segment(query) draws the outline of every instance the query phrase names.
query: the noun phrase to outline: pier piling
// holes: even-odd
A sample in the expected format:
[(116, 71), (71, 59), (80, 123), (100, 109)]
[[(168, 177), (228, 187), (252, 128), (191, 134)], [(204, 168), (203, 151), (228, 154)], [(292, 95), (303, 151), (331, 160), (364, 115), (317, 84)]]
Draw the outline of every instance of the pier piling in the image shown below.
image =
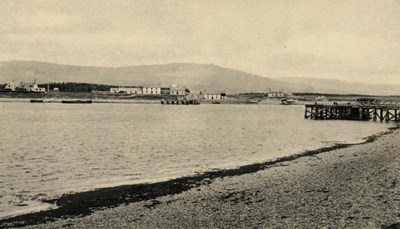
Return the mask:
[(305, 105), (305, 109), (304, 118), (308, 119), (323, 120), (332, 120), (336, 119), (341, 120), (362, 120), (367, 121), (372, 119), (374, 121), (386, 122), (395, 121), (397, 122), (400, 121), (400, 112), (398, 112), (400, 105), (350, 105), (352, 104), (343, 105), (333, 104), (335, 105), (317, 104), (310, 105)]

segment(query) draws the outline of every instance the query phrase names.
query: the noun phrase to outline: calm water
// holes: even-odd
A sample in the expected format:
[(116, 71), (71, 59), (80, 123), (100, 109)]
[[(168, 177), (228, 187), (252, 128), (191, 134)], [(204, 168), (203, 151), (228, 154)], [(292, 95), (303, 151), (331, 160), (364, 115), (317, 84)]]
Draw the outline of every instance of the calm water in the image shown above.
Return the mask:
[(313, 121), (303, 119), (304, 106), (256, 105), (220, 105), (174, 106), (118, 104), (96, 104), (86, 105), (11, 103), (0, 103), (0, 218), (47, 207), (38, 201), (43, 198), (53, 197), (65, 193), (87, 190), (99, 187), (133, 183), (152, 182), (163, 180), (218, 168), (235, 167), (241, 165), (269, 160), (286, 155), (330, 145), (340, 142), (358, 142), (370, 135), (387, 130), (388, 124), (368, 122), (336, 121)]

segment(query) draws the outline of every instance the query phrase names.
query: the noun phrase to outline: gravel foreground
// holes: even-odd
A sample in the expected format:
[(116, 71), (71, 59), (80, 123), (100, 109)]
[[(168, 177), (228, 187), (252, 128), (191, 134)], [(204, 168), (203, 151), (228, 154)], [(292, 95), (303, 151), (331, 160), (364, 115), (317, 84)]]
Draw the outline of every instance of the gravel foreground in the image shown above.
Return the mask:
[(254, 173), (216, 179), (211, 182), (178, 194), (159, 197), (155, 199), (147, 200), (97, 211), (88, 216), (62, 219), (24, 228), (400, 228), (400, 130), (396, 129), (393, 133), (379, 137), (374, 142), (300, 158), (291, 161), (279, 163), (273, 166)]

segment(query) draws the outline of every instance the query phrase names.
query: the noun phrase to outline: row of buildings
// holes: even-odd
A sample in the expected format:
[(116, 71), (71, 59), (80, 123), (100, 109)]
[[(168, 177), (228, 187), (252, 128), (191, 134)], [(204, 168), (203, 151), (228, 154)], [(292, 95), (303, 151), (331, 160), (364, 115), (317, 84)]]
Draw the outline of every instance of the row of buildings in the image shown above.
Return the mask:
[[(135, 94), (150, 95), (167, 95), (186, 96), (190, 94), (190, 92), (187, 88), (177, 85), (173, 84), (168, 87), (164, 87), (157, 85), (140, 86), (132, 87), (118, 87), (110, 89), (110, 93)], [(27, 83), (21, 82), (17, 83), (13, 81), (10, 83), (5, 85), (5, 91), (25, 92), (46, 93), (46, 88), (42, 87), (39, 87), (35, 80), (33, 83)], [(225, 91), (215, 92), (209, 92), (204, 90), (199, 92), (198, 97), (203, 99), (216, 100), (226, 99), (226, 95)], [(266, 97), (273, 98), (283, 98), (291, 94), (290, 93), (286, 93), (281, 90), (279, 91), (273, 91), (269, 90)], [(53, 90), (58, 92), (58, 88), (54, 88)]]
[(33, 83), (26, 83), (22, 82), (16, 83), (13, 81), (10, 83), (5, 85), (5, 90), (7, 91), (26, 92), (27, 92), (45, 93), (47, 89), (43, 87), (39, 87), (35, 80)]
[(110, 88), (110, 93), (115, 93), (134, 94), (155, 95), (165, 94), (168, 95), (180, 95), (184, 96), (189, 94), (189, 90), (183, 87), (181, 87), (177, 85), (170, 85), (170, 87), (166, 87), (156, 86), (152, 85), (154, 86), (147, 86), (127, 87)]
[[(190, 94), (190, 92), (187, 88), (172, 84), (168, 87), (163, 87), (155, 85), (149, 86), (124, 87), (111, 88), (110, 93), (132, 94), (151, 95), (167, 95), (186, 96)], [(21, 82), (17, 83), (14, 81), (5, 85), (5, 91), (21, 92), (25, 92), (46, 93), (46, 88), (42, 87), (39, 87), (35, 80), (33, 83), (27, 83)], [(203, 99), (216, 100), (226, 99), (226, 94), (224, 91), (218, 92), (209, 92), (204, 90), (199, 92), (198, 97)], [(54, 88), (53, 91), (58, 91), (58, 88)]]
[(267, 97), (272, 98), (283, 98), (292, 94), (289, 93), (286, 93), (281, 90), (279, 91), (273, 91), (269, 90), (267, 94)]
[[(189, 95), (190, 91), (187, 88), (181, 87), (178, 85), (170, 85), (169, 87), (153, 86), (148, 86), (126, 87), (111, 88), (110, 93), (132, 94), (151, 95), (168, 95), (185, 96)], [(208, 92), (205, 90), (199, 92), (199, 98), (207, 99), (212, 100), (217, 100), (226, 99), (226, 94), (224, 91), (218, 92)]]

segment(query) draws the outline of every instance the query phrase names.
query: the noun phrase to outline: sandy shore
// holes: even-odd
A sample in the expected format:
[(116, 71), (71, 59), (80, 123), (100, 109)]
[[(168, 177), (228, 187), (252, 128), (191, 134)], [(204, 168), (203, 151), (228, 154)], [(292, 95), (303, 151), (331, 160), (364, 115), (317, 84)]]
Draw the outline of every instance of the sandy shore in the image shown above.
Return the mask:
[[(296, 228), (324, 227), (329, 228), (345, 227), (356, 228), (400, 228), (400, 130), (396, 129), (391, 133), (379, 137), (364, 144), (351, 146), (338, 146), (336, 150), (326, 149), (322, 153), (312, 152), (307, 156), (288, 158), (276, 163), (254, 165), (235, 170), (212, 172), (203, 176), (184, 178), (151, 186), (139, 187), (125, 186), (66, 197), (54, 202), (68, 207), (62, 211), (52, 211), (42, 214), (35, 214), (0, 222), (1, 226), (26, 226), (30, 228), (148, 228)], [(93, 203), (88, 204), (87, 199), (93, 199)], [(68, 209), (74, 212), (72, 217)]]

